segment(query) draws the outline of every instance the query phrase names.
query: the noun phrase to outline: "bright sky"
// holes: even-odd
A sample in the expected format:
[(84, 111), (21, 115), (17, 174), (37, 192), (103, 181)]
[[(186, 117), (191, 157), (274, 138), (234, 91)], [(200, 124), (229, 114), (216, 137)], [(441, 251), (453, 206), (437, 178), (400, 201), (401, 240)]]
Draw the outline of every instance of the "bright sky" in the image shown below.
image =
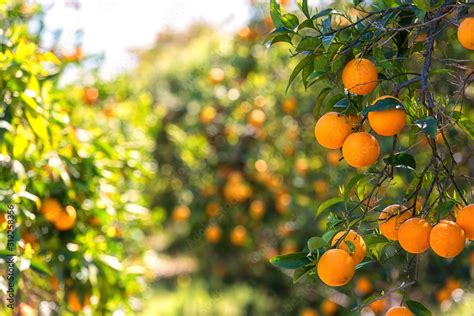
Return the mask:
[[(112, 75), (134, 65), (134, 61), (128, 52), (129, 48), (145, 47), (154, 42), (157, 33), (170, 25), (175, 29), (184, 29), (195, 21), (206, 21), (218, 27), (222, 30), (233, 31), (245, 24), (249, 17), (249, 11), (248, 0), (107, 0), (38, 0), (47, 7), (46, 24), (48, 31), (63, 29), (61, 44), (67, 47), (74, 47), (76, 30), (83, 30), (82, 42), (85, 53), (95, 53), (104, 52), (106, 57), (103, 73), (107, 76)], [(78, 3), (78, 9), (74, 9)]]

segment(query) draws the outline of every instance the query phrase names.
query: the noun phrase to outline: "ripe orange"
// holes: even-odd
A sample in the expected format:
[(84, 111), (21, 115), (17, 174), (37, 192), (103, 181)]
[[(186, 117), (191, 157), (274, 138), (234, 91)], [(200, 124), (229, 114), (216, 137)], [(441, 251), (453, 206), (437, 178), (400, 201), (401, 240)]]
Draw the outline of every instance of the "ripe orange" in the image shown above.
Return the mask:
[(386, 207), (381, 213), (378, 220), (380, 229), (382, 234), (386, 237), (391, 240), (398, 240), (398, 232), (400, 225), (408, 219), (412, 217), (411, 212), (406, 210), (404, 206), (396, 204)]
[(334, 314), (338, 311), (339, 307), (336, 303), (330, 300), (326, 299), (322, 302), (321, 307), (321, 311), (322, 311), (324, 315), (332, 315)]
[(92, 105), (96, 104), (99, 98), (99, 92), (97, 88), (93, 87), (89, 87), (84, 90), (83, 100), (85, 104), (90, 105)]
[[(356, 265), (361, 262), (364, 258), (366, 253), (366, 245), (362, 237), (358, 233), (353, 230), (350, 230), (345, 237), (339, 244), (338, 248), (347, 251), (352, 257)], [(342, 238), (346, 232), (344, 231), (339, 231), (333, 238), (331, 244), (333, 246)], [(346, 241), (352, 243), (354, 249), (352, 254), (349, 247)]]
[(348, 252), (341, 249), (330, 249), (323, 254), (318, 261), (317, 270), (318, 275), (322, 282), (330, 286), (341, 286), (346, 284), (350, 282), (355, 272), (355, 266), (354, 261)]
[(53, 222), (55, 221), (62, 212), (63, 210), (62, 206), (58, 200), (53, 198), (49, 198), (44, 201), (43, 201), (41, 206), (40, 211), (48, 221)]
[(215, 217), (219, 215), (220, 213), (220, 207), (218, 203), (216, 202), (210, 202), (210, 203), (206, 205), (206, 214), (210, 217)]
[(75, 291), (70, 291), (72, 292), (69, 292), (67, 297), (68, 303), (70, 310), (76, 313), (80, 313), (83, 309), (85, 307), (89, 305), (90, 305), (90, 299), (89, 295), (85, 295), (84, 300), (82, 304), (80, 298), (78, 295)]
[(452, 221), (446, 220), (441, 220), (438, 224), (433, 227), (430, 234), (430, 245), (433, 251), (438, 255), (445, 258), (451, 258), (456, 256), (460, 254), (464, 248), (465, 244), (465, 234), (463, 230), (459, 225)]
[(265, 212), (265, 203), (261, 200), (254, 200), (250, 205), (250, 214), (253, 219), (258, 220), (262, 218), (264, 216)]
[(224, 75), (224, 70), (223, 70), (220, 68), (212, 68), (209, 73), (208, 78), (211, 83), (215, 85), (221, 83), (224, 79), (225, 73)]
[(355, 283), (355, 291), (360, 295), (366, 295), (372, 292), (373, 288), (371, 281), (367, 278), (367, 277), (363, 276), (357, 279)]
[(69, 205), (65, 207), (65, 211), (60, 214), (56, 219), (54, 222), (56, 229), (63, 231), (69, 230), (75, 226), (77, 215), (75, 208)]
[(385, 310), (386, 306), (386, 302), (385, 298), (381, 298), (369, 304), (369, 308), (376, 314), (381, 313)]
[(356, 116), (347, 116), (341, 115), (336, 112), (328, 112), (319, 118), (315, 126), (315, 130), (314, 131), (316, 139), (320, 145), (326, 148), (331, 149), (337, 149), (342, 147), (345, 139), (347, 138), (352, 131), (352, 129), (357, 127), (357, 120), (358, 120)]
[(429, 240), (430, 238), (430, 233), (432, 228), (429, 222), (422, 218), (410, 218), (401, 224), (398, 230), (398, 239), (401, 247), (406, 251), (413, 254), (417, 254), (421, 253), (425, 251), (429, 248), (430, 244)]
[(373, 91), (377, 85), (378, 78), (378, 74), (377, 70), (375, 66), (371, 61), (366, 59), (361, 58), (359, 59), (354, 59), (347, 63), (343, 69), (342, 78), (343, 84), (346, 89), (351, 93), (361, 95), (365, 95)]
[(345, 160), (350, 166), (355, 167), (366, 167), (370, 166), (376, 162), (380, 154), (380, 147), (378, 141), (370, 134), (366, 132), (357, 132), (349, 135), (344, 142), (342, 149), (342, 152)]
[(231, 232), (230, 239), (232, 244), (236, 246), (242, 246), (245, 244), (247, 236), (247, 231), (245, 227), (241, 225), (237, 225)]
[(262, 127), (266, 119), (266, 115), (265, 114), (262, 110), (258, 109), (254, 109), (250, 114), (248, 118), (248, 123), (253, 126), (257, 128)]
[(183, 205), (175, 207), (172, 213), (172, 217), (175, 222), (183, 222), (188, 220), (191, 214), (191, 212), (189, 208), (186, 206)]
[[(392, 136), (398, 134), (402, 130), (405, 125), (406, 121), (406, 112), (402, 109), (388, 109), (388, 110), (368, 112), (368, 120), (371, 127), (377, 134), (384, 136)], [(380, 100), (391, 98), (398, 100), (394, 97), (390, 96), (382, 96), (374, 101), (372, 104), (376, 103)]]
[(307, 307), (308, 308), (304, 308), (300, 313), (300, 316), (319, 316), (319, 314), (316, 309), (311, 308)]
[(297, 99), (293, 97), (283, 100), (282, 107), (283, 112), (290, 114), (290, 113), (294, 113), (297, 107)]
[(474, 240), (474, 204), (470, 204), (458, 211), (457, 215), (456, 222), (464, 231), (467, 239), (472, 240)]
[(214, 107), (210, 106), (205, 106), (207, 107), (204, 107), (200, 114), (200, 121), (201, 123), (206, 125), (211, 123), (214, 119), (217, 113)]
[(459, 42), (460, 42), (463, 47), (470, 50), (474, 50), (474, 17), (469, 17), (465, 19), (464, 19), (459, 26), (457, 34)]
[(415, 314), (410, 311), (407, 307), (400, 306), (396, 306), (391, 308), (390, 308), (385, 315), (386, 316), (415, 316)]
[(221, 238), (222, 232), (220, 228), (217, 224), (211, 224), (206, 228), (205, 232), (205, 236), (208, 242), (213, 243), (217, 243)]
[(436, 300), (440, 303), (441, 303), (450, 299), (451, 295), (450, 291), (446, 288), (442, 288), (436, 292)]

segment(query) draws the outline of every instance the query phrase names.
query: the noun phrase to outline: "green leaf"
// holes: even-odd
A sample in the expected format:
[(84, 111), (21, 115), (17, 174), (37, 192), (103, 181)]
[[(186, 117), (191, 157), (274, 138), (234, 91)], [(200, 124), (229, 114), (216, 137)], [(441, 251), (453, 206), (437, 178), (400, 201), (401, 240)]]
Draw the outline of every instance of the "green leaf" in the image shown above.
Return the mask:
[(277, 2), (276, 0), (270, 0), (270, 13), (272, 20), (273, 23), (276, 28), (283, 27), (284, 25), (282, 21), (281, 20), (281, 11), (280, 6)]
[(397, 153), (392, 156), (389, 157), (384, 159), (389, 165), (400, 168), (405, 168), (413, 170), (417, 169), (416, 168), (416, 163), (415, 159), (411, 154), (405, 153), (401, 152), (403, 153)]
[(317, 19), (317, 18), (329, 15), (333, 13), (337, 13), (338, 11), (331, 8), (328, 8), (321, 11), (320, 11), (312, 17), (313, 20)]
[(474, 122), (473, 122), (464, 114), (458, 111), (454, 111), (453, 117), (457, 120), (457, 124), (472, 138), (470, 139), (474, 139)]
[(293, 276), (293, 282), (294, 284), (300, 281), (304, 276), (309, 274), (312, 272), (314, 272), (314, 266), (310, 265), (307, 266), (298, 268), (294, 271)]
[(322, 239), (327, 243), (325, 244), (330, 244), (331, 241), (336, 234), (337, 232), (334, 230), (330, 230), (326, 232), (325, 232), (322, 237)]
[(310, 252), (314, 252), (319, 249), (328, 246), (328, 244), (323, 238), (319, 237), (312, 237), (307, 241), (308, 248)]
[(299, 42), (296, 48), (297, 53), (298, 52), (309, 51), (314, 51), (321, 43), (321, 42), (318, 38), (312, 37), (305, 37)]
[(306, 266), (307, 264), (311, 263), (311, 262), (307, 256), (309, 254), (305, 252), (298, 252), (300, 253), (295, 253), (284, 255), (273, 257), (270, 261), (273, 265), (280, 268), (291, 269), (295, 269)]
[(362, 262), (356, 265), (355, 269), (358, 270), (366, 266), (367, 265), (374, 263), (376, 261), (364, 261), (366, 262)]
[(452, 211), (456, 204), (456, 201), (452, 200), (448, 200), (438, 205), (438, 210), (439, 218), (443, 219), (444, 218), (448, 216), (451, 211)]
[[(330, 87), (325, 87), (325, 88), (321, 90), (317, 98), (316, 104), (315, 108), (313, 112), (313, 116), (316, 118), (319, 117), (320, 111), (321, 106), (324, 101), (326, 97), (332, 90), (332, 88)], [(308, 78), (308, 82), (312, 76), (311, 74)]]
[(418, 302), (410, 300), (409, 299), (406, 303), (406, 304), (411, 311), (417, 316), (431, 316), (432, 314), (428, 308), (427, 308), (422, 304)]
[(15, 256), (16, 254), (16, 252), (14, 252), (4, 249), (5, 250), (0, 250), (0, 258), (1, 258), (5, 259), (6, 257)]
[(437, 123), (436, 119), (431, 116), (429, 116), (423, 119), (415, 121), (415, 125), (419, 127), (423, 132), (434, 139), (436, 138), (437, 132)]
[(430, 0), (413, 0), (414, 5), (420, 9), (425, 12), (429, 12), (431, 8), (431, 5)]
[(344, 199), (340, 197), (336, 197), (328, 200), (327, 200), (321, 204), (320, 205), (317, 210), (316, 213), (316, 217), (317, 217), (324, 211), (330, 207), (331, 207), (339, 203), (344, 202)]
[(52, 273), (50, 269), (46, 266), (44, 264), (37, 261), (32, 260), (31, 263), (30, 267), (35, 271), (45, 275), (52, 276)]
[(297, 17), (293, 14), (291, 14), (287, 13), (289, 14), (284, 14), (281, 18), (281, 20), (284, 25), (285, 26), (292, 30), (293, 30), (299, 25), (299, 21)]
[(302, 71), (305, 66), (312, 62), (314, 58), (312, 55), (308, 55), (300, 61), (294, 69), (290, 76), (288, 84), (286, 88), (286, 92), (287, 92), (291, 84), (299, 73)]
[(348, 248), (350, 254), (353, 254), (355, 251), (355, 246), (353, 242), (348, 240), (343, 240)]
[(281, 34), (274, 37), (270, 36), (269, 37), (271, 38), (265, 40), (265, 46), (268, 48), (274, 44), (281, 42), (286, 42), (290, 44), (292, 43), (291, 40), (290, 36), (287, 34)]
[(405, 109), (403, 105), (400, 101), (395, 98), (386, 98), (378, 101), (374, 104), (365, 108), (362, 112), (363, 115), (367, 115), (370, 112), (378, 111), (382, 111), (390, 109)]
[(334, 39), (336, 35), (334, 32), (334, 34), (323, 36), (322, 35), (321, 40), (326, 50), (326, 52)]
[(309, 19), (310, 17), (310, 13), (307, 0), (297, 0), (297, 4), (305, 16)]
[(344, 190), (343, 198), (345, 203), (347, 203), (350, 194), (353, 187), (361, 180), (367, 176), (364, 174), (358, 174), (351, 178), (351, 179), (345, 187)]

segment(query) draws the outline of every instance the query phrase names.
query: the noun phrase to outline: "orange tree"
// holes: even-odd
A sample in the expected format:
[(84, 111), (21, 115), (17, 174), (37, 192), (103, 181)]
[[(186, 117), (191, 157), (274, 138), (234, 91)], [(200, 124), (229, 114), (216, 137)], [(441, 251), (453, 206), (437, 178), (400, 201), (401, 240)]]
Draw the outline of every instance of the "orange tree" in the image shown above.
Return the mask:
[[(34, 27), (41, 24), (42, 12), (40, 7), (20, 1), (2, 1), (0, 5), (1, 42), (0, 47), (0, 92), (2, 100), (0, 126), (1, 213), (0, 222), (3, 232), (13, 225), (16, 251), (7, 250), (7, 235), (1, 233), (2, 272), (7, 257), (16, 256), (17, 260), (14, 270), (14, 295), (16, 299), (16, 313), (23, 315), (34, 315), (41, 308), (55, 314), (80, 313), (87, 310), (105, 314), (118, 310), (131, 310), (129, 298), (141, 291), (136, 260), (124, 260), (130, 257), (137, 258), (139, 254), (139, 237), (130, 235), (138, 226), (145, 210), (138, 205), (144, 202), (134, 191), (143, 189), (138, 181), (141, 165), (147, 161), (128, 141), (134, 138), (126, 133), (129, 125), (123, 122), (121, 126), (104, 124), (105, 119), (87, 110), (91, 95), (83, 99), (82, 92), (74, 99), (74, 86), (64, 90), (58, 86), (65, 68), (79, 65), (83, 57), (79, 48), (75, 50), (74, 56), (59, 54), (56, 47), (42, 47), (43, 29)], [(2, 296), (2, 313), (11, 314), (6, 296)], [(10, 205), (14, 206), (15, 218), (6, 215)], [(1, 283), (3, 288), (9, 287), (2, 274)]]
[[(308, 282), (321, 282), (332, 287), (346, 286), (340, 290), (349, 294), (353, 275), (375, 269), (385, 281), (385, 291), (353, 304), (345, 304), (349, 310), (362, 308), (392, 298), (392, 304), (401, 306), (389, 310), (386, 315), (430, 314), (429, 310), (420, 303), (409, 299), (411, 295), (428, 299), (430, 290), (423, 284), (446, 276), (448, 269), (457, 270), (464, 279), (468, 271), (466, 247), (472, 247), (468, 241), (473, 239), (473, 206), (470, 202), (472, 166), (469, 162), (474, 134), (474, 124), (469, 117), (473, 113), (465, 106), (471, 104), (468, 86), (473, 82), (472, 44), (474, 29), (469, 15), (471, 3), (467, 1), (354, 1), (348, 9), (328, 8), (313, 10), (306, 1), (298, 1), (299, 15), (285, 13), (276, 0), (271, 0), (270, 10), (275, 29), (267, 36), (267, 46), (283, 42), (291, 45), (291, 56), (300, 58), (289, 79), (289, 86), (299, 74), (308, 92), (324, 92), (324, 85), (332, 89), (328, 95), (323, 94), (316, 106), (317, 122), (314, 127), (316, 142), (324, 148), (340, 149), (344, 163), (354, 168), (355, 175), (347, 182), (341, 183), (340, 195), (320, 203), (315, 216), (320, 216), (330, 211), (330, 218), (325, 234), (309, 238), (306, 251), (273, 258), (272, 263), (279, 267), (295, 269), (295, 275), (306, 274)], [(397, 270), (397, 264), (407, 263)], [(424, 268), (429, 269), (428, 273), (420, 272)], [(397, 292), (404, 294), (397, 299)]]

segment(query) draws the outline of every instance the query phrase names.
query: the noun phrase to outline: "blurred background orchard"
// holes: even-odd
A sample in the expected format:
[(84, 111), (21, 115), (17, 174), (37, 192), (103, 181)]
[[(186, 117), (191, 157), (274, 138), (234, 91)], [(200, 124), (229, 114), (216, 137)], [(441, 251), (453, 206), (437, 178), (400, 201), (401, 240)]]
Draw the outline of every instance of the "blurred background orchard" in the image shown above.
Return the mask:
[[(133, 315), (352, 315), (351, 307), (389, 287), (399, 264), (398, 260), (372, 265), (357, 274), (350, 290), (330, 289), (309, 276), (294, 275), (271, 265), (268, 260), (276, 255), (304, 250), (308, 238), (319, 235), (332, 220), (314, 213), (321, 202), (338, 194), (340, 184), (353, 176), (353, 171), (341, 159), (341, 152), (323, 150), (314, 139), (314, 126), (322, 91), (327, 104), (339, 100), (331, 88), (316, 84), (306, 91), (302, 84), (294, 84), (285, 92), (287, 81), (297, 61), (288, 59), (288, 47), (279, 43), (268, 51), (264, 39), (273, 28), (267, 0), (201, 1), (115, 1), (69, 0), (45, 1), (0, 0), (0, 89), (3, 102), (0, 111), (0, 212), (5, 213), (10, 202), (16, 206), (18, 256), (15, 284), (19, 315)], [(420, 269), (424, 279), (414, 295), (439, 315), (473, 315), (474, 250), (472, 245), (453, 261), (435, 258)], [(362, 309), (362, 315), (380, 315), (399, 298), (395, 293)], [(369, 256), (377, 259), (391, 244), (367, 240)], [(310, 5), (327, 5), (344, 10), (347, 1), (310, 1)], [(0, 291), (6, 292), (5, 261), (1, 259)], [(8, 256), (5, 233), (0, 235), (0, 259)], [(467, 114), (473, 118), (474, 86), (466, 89), (470, 101)], [(60, 205), (54, 215), (43, 210), (47, 202)], [(296, 0), (279, 1), (290, 11), (296, 6)], [(11, 314), (2, 296), (0, 315)], [(404, 183), (400, 180), (400, 187), (391, 187), (388, 196), (395, 196)], [(455, 154), (459, 154), (471, 147), (458, 143)], [(465, 174), (473, 175), (472, 165), (462, 165)], [(294, 284), (301, 276), (309, 279), (304, 284)], [(2, 213), (0, 225), (7, 226)]]

